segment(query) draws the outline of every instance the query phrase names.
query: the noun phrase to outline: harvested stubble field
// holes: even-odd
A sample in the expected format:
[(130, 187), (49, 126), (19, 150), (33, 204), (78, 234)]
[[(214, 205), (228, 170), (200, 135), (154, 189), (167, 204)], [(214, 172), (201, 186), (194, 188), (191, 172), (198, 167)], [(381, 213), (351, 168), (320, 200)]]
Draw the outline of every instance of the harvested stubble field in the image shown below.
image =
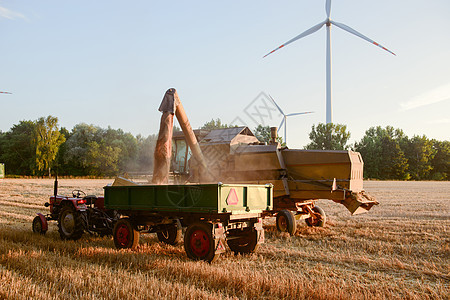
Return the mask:
[[(344, 207), (325, 200), (318, 201), (328, 215), (326, 228), (308, 228), (304, 222), (298, 224), (297, 234), (293, 237), (277, 232), (273, 220), (265, 219), (266, 241), (254, 254), (239, 257), (227, 252), (212, 264), (189, 261), (182, 246), (170, 246), (159, 243), (155, 234), (142, 235), (138, 251), (115, 250), (112, 238), (85, 235), (78, 241), (61, 241), (54, 222), (45, 236), (35, 235), (31, 232), (31, 222), (36, 212), (47, 212), (43, 204), (52, 193), (53, 180), (23, 179), (4, 179), (0, 184), (0, 298), (21, 299), (29, 298), (52, 299), (150, 299), (163, 298), (216, 299), (220, 298), (261, 299), (267, 298), (304, 299), (396, 299), (448, 299), (450, 292), (450, 182), (365, 182), (365, 189), (381, 203), (367, 214), (351, 217)], [(102, 187), (112, 180), (86, 180), (62, 179), (59, 194), (68, 194), (74, 189), (81, 189), (90, 194), (102, 195)]]

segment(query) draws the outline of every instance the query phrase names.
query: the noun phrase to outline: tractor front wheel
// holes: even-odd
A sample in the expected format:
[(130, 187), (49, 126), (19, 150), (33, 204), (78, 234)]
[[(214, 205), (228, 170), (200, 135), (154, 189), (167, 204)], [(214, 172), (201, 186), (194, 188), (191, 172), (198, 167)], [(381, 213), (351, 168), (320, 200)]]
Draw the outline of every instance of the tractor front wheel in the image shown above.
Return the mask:
[(279, 211), (276, 216), (276, 225), (278, 230), (282, 232), (287, 232), (291, 235), (294, 235), (296, 231), (296, 220), (292, 212), (288, 210), (284, 209), (280, 211)]
[(201, 260), (211, 262), (220, 255), (215, 253), (215, 245), (212, 233), (213, 228), (211, 223), (201, 222), (197, 222), (189, 225), (186, 231), (184, 239), (184, 247), (188, 257), (194, 260)]
[(80, 239), (84, 231), (84, 227), (81, 214), (80, 212), (76, 211), (74, 207), (68, 205), (63, 207), (59, 215), (58, 222), (58, 229), (61, 239), (66, 240), (76, 240)]
[(175, 223), (168, 225), (167, 225), (166, 229), (161, 231), (157, 233), (158, 240), (164, 243), (172, 245), (176, 245), (181, 241), (182, 237), (182, 227), (180, 221), (177, 219)]
[(305, 221), (308, 226), (315, 227), (324, 227), (324, 226), (326, 222), (326, 215), (323, 209), (318, 206), (314, 206), (312, 209), (316, 214), (313, 216), (309, 218), (305, 219)]
[(128, 248), (135, 249), (139, 242), (139, 232), (129, 218), (123, 218), (118, 220), (114, 227), (113, 234), (115, 247), (119, 249), (124, 249)]
[(43, 224), (43, 221), (39, 215), (33, 219), (32, 226), (33, 232), (36, 233), (44, 235), (47, 231), (45, 224)]

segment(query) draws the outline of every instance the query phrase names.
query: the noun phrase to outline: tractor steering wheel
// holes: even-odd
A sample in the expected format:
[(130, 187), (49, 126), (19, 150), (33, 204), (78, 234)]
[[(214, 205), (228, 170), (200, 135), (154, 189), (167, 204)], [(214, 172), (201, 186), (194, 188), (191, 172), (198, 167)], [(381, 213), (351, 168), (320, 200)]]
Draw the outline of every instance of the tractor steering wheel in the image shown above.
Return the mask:
[(81, 196), (84, 197), (86, 196), (86, 193), (81, 190), (73, 190), (72, 193), (73, 198), (81, 198)]

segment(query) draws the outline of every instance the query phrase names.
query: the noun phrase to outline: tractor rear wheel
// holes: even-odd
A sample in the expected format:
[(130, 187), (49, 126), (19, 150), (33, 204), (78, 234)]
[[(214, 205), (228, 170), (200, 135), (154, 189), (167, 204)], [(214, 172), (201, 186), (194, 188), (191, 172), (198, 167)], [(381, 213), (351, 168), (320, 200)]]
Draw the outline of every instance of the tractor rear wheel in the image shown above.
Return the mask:
[(288, 210), (284, 209), (280, 211), (279, 211), (276, 216), (276, 225), (278, 230), (282, 232), (287, 232), (291, 235), (294, 235), (296, 231), (296, 220), (292, 212)]
[(157, 233), (158, 240), (164, 243), (172, 245), (176, 245), (181, 241), (182, 237), (182, 227), (180, 221), (177, 219), (175, 223), (168, 225), (167, 226), (165, 230), (158, 232)]
[(245, 254), (254, 252), (258, 247), (258, 234), (257, 230), (252, 229), (251, 231), (247, 232), (243, 235), (232, 239), (227, 240), (227, 243), (230, 249), (236, 254), (240, 253), (241, 254)]
[(118, 220), (114, 227), (113, 234), (115, 247), (119, 249), (124, 249), (128, 248), (135, 249), (139, 242), (139, 232), (129, 218), (123, 218)]
[(61, 239), (66, 240), (76, 240), (80, 239), (84, 231), (84, 227), (82, 219), (81, 213), (72, 206), (67, 205), (62, 208), (59, 214), (58, 223), (58, 229)]
[(38, 233), (43, 235), (46, 233), (47, 229), (45, 229), (45, 225), (44, 225), (42, 220), (40, 216), (36, 216), (33, 220), (32, 224), (32, 228), (34, 233)]
[(197, 222), (188, 226), (185, 234), (184, 241), (184, 247), (188, 257), (194, 260), (201, 260), (211, 262), (220, 255), (215, 253), (215, 243), (212, 234), (212, 224), (204, 222)]
[(315, 216), (305, 219), (305, 221), (308, 226), (315, 227), (324, 227), (324, 226), (326, 222), (326, 215), (323, 209), (318, 206), (315, 206), (311, 209), (316, 213), (320, 215), (320, 216), (315, 215)]

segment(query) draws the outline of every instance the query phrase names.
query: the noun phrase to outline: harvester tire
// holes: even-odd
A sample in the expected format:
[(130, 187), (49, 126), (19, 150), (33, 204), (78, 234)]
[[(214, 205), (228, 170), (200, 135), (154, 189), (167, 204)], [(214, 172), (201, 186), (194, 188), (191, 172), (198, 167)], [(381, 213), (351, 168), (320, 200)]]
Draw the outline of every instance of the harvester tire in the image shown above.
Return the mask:
[(43, 235), (47, 232), (40, 216), (36, 216), (33, 220), (32, 225), (32, 229), (34, 233), (37, 233)]
[(58, 229), (61, 239), (66, 240), (76, 240), (80, 239), (84, 231), (84, 227), (82, 218), (81, 213), (77, 211), (74, 207), (70, 205), (65, 205), (61, 210), (59, 214), (58, 221)]
[(296, 231), (296, 220), (292, 212), (288, 210), (284, 209), (280, 211), (279, 211), (276, 216), (276, 224), (278, 231), (284, 232), (288, 232), (290, 235), (294, 235)]
[(125, 249), (129, 248), (131, 249), (135, 249), (139, 243), (139, 232), (136, 227), (129, 218), (122, 218), (117, 221), (114, 227), (113, 233), (114, 241), (116, 248), (121, 249)]
[(305, 221), (308, 226), (315, 227), (324, 227), (326, 222), (326, 215), (323, 209), (318, 206), (314, 206), (312, 210), (317, 213), (322, 217), (318, 218), (313, 218), (313, 217), (305, 219)]
[(177, 218), (176, 222), (167, 226), (166, 230), (161, 231), (157, 233), (158, 240), (161, 242), (172, 245), (176, 245), (179, 244), (182, 239), (182, 227), (180, 222)]
[(207, 262), (211, 262), (219, 256), (219, 254), (215, 254), (215, 244), (212, 233), (212, 224), (204, 222), (197, 222), (188, 226), (184, 238), (184, 245), (185, 251), (188, 257), (193, 260), (202, 260)]
[(230, 249), (231, 250), (236, 254), (245, 254), (255, 252), (258, 247), (258, 231), (253, 229), (242, 236), (241, 237), (227, 240), (227, 243)]

